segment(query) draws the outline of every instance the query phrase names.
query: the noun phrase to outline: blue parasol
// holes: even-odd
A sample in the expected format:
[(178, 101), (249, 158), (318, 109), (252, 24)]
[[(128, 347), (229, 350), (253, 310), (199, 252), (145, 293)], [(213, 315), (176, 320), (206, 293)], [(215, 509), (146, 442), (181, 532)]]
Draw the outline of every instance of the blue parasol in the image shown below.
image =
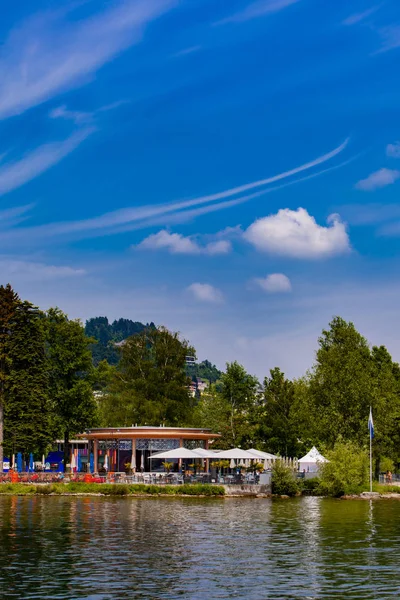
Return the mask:
[(92, 473), (94, 472), (94, 457), (93, 453), (90, 453), (89, 466), (89, 472)]
[(23, 469), (22, 459), (22, 455), (21, 452), (18, 452), (17, 455), (17, 472), (21, 473)]
[(33, 453), (30, 453), (29, 460), (29, 465), (28, 470), (29, 472), (33, 472), (34, 470), (34, 462)]
[(78, 450), (77, 457), (77, 461), (76, 465), (77, 469), (77, 472), (81, 472), (82, 467), (82, 463), (81, 456)]

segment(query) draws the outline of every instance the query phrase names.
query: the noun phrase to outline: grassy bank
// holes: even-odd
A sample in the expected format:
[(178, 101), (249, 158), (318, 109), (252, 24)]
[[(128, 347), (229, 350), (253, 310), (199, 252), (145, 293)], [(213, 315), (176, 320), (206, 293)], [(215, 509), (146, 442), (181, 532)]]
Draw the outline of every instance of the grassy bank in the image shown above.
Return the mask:
[(203, 496), (212, 497), (223, 496), (225, 493), (224, 487), (205, 484), (186, 484), (177, 486), (167, 485), (157, 485), (135, 484), (130, 485), (124, 484), (101, 484), (79, 483), (68, 483), (44, 484), (40, 485), (16, 483), (17, 484), (0, 484), (0, 495), (57, 495), (68, 494), (72, 495), (77, 494), (100, 494), (106, 496), (133, 496), (137, 495), (166, 496)]
[(381, 494), (385, 494), (389, 493), (394, 494), (392, 493), (400, 494), (400, 486), (383, 484), (374, 483), (373, 486), (373, 492), (377, 492)]

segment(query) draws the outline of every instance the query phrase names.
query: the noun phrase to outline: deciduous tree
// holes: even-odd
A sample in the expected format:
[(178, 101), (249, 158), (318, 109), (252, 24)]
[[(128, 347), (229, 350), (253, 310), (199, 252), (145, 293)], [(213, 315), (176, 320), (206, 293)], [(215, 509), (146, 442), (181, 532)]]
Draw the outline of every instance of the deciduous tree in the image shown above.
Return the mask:
[(194, 355), (194, 350), (186, 340), (181, 340), (178, 334), (169, 331), (163, 327), (151, 328), (128, 338), (121, 349), (121, 359), (108, 392), (101, 401), (101, 412), (104, 425), (159, 424), (170, 426), (190, 424), (194, 402), (189, 393), (189, 385), (190, 381), (185, 372), (186, 355)]
[(94, 341), (85, 335), (84, 329), (80, 321), (70, 320), (63, 312), (56, 308), (48, 310), (46, 320), (50, 384), (52, 403), (57, 427), (64, 439), (64, 465), (69, 461), (69, 444), (70, 436), (80, 432), (96, 423), (97, 415), (97, 408), (92, 389), (94, 371), (90, 349), (90, 345)]

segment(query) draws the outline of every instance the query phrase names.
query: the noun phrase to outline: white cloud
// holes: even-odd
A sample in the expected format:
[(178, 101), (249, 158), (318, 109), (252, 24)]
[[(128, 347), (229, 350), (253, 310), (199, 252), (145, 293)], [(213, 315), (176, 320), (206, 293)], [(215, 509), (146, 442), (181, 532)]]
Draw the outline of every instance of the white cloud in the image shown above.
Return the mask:
[(400, 171), (384, 168), (383, 168), (371, 174), (366, 178), (358, 182), (355, 186), (358, 189), (364, 191), (373, 191), (380, 188), (390, 185), (396, 182), (396, 180), (400, 178)]
[(376, 5), (362, 12), (353, 14), (346, 18), (342, 23), (343, 25), (348, 26), (354, 25), (360, 23), (373, 14), (380, 8), (380, 5)]
[(218, 25), (233, 22), (243, 22), (270, 14), (278, 12), (300, 1), (301, 0), (259, 0), (250, 4), (244, 9), (216, 23)]
[(210, 303), (221, 303), (223, 300), (223, 296), (221, 291), (213, 286), (209, 284), (205, 283), (192, 283), (187, 289), (198, 301)]
[(205, 247), (206, 253), (211, 255), (226, 254), (230, 252), (232, 248), (230, 241), (226, 240), (220, 240), (208, 243)]
[(339, 215), (331, 215), (328, 220), (329, 225), (325, 227), (318, 225), (313, 217), (304, 208), (300, 208), (295, 211), (288, 209), (280, 209), (277, 214), (258, 219), (244, 232), (244, 238), (254, 246), (257, 250), (297, 258), (319, 258), (336, 255), (349, 251), (350, 245), (345, 224), (340, 221)]
[(387, 145), (386, 150), (386, 155), (389, 157), (396, 158), (400, 158), (400, 141), (396, 141), (396, 142)]
[(75, 133), (68, 138), (62, 141), (45, 144), (37, 148), (18, 161), (3, 163), (0, 167), (0, 195), (5, 194), (19, 187), (38, 176), (59, 162), (81, 144), (89, 135), (95, 131), (93, 128), (87, 128), (83, 130)]
[(290, 280), (287, 276), (281, 273), (268, 274), (265, 278), (255, 278), (253, 283), (264, 291), (268, 293), (283, 293), (290, 292), (292, 288)]
[(141, 242), (137, 248), (152, 250), (166, 249), (172, 254), (206, 254), (210, 255), (225, 254), (229, 253), (231, 249), (231, 245), (229, 241), (225, 240), (220, 240), (208, 243), (204, 246), (199, 245), (193, 238), (184, 236), (176, 233), (170, 233), (166, 230), (162, 230), (156, 234), (152, 234)]
[[(0, 62), (1, 87), (0, 94), (0, 119), (20, 114), (30, 108), (45, 102), (59, 93), (87, 83), (95, 72), (121, 52), (141, 40), (144, 26), (177, 4), (177, 0), (126, 0), (122, 2), (118, 0), (107, 4), (112, 6), (99, 14), (82, 19), (76, 18), (69, 21), (62, 21), (67, 11), (60, 10), (38, 14), (14, 29), (2, 45), (2, 58)], [(80, 3), (76, 3), (69, 12), (78, 7)]]

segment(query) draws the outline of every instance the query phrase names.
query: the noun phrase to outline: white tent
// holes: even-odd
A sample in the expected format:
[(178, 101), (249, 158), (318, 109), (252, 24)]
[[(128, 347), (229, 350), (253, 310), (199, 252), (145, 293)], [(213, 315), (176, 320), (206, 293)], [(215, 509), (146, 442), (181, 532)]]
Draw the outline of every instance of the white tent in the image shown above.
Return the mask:
[(204, 457), (192, 450), (182, 447), (180, 447), (172, 450), (159, 452), (150, 456), (149, 459), (157, 459), (161, 458), (170, 459), (193, 459), (204, 458)]
[(270, 453), (265, 452), (254, 449), (251, 449), (246, 451), (252, 454), (253, 454), (255, 458), (258, 458), (264, 460), (277, 460), (278, 458), (277, 456)]
[(328, 462), (326, 458), (319, 452), (315, 446), (309, 451), (309, 452), (298, 461), (299, 471), (303, 471), (315, 473), (318, 472), (319, 464), (326, 462)]
[(219, 452), (215, 457), (215, 458), (222, 459), (253, 459), (253, 461), (256, 457), (254, 455), (247, 451), (243, 450), (239, 448), (235, 448), (233, 449), (227, 450)]

